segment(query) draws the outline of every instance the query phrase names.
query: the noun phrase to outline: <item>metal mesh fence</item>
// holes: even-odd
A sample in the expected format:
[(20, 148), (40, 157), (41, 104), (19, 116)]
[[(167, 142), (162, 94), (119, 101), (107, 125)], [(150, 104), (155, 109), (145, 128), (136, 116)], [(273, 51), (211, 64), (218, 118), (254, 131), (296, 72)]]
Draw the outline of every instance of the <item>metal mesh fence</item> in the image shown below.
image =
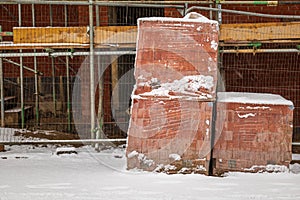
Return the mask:
[[(76, 133), (78, 128), (74, 124), (74, 113), (80, 113), (80, 118), (90, 115), (89, 108), (88, 88), (79, 85), (83, 80), (76, 81), (76, 76), (83, 65), (87, 65), (89, 61), (86, 56), (59, 56), (51, 56), (52, 53), (65, 52), (88, 52), (88, 48), (80, 49), (73, 48), (61, 49), (44, 49), (35, 52), (48, 54), (48, 56), (36, 57), (36, 63), (33, 56), (21, 58), (24, 72), (23, 82), (25, 109), (25, 128), (34, 130), (39, 129), (55, 130), (65, 132)], [(228, 42), (220, 41), (220, 69), (224, 79), (226, 91), (254, 92), (279, 94), (293, 101), (295, 106), (294, 117), (295, 135), (300, 135), (299, 131), (300, 124), (299, 117), (300, 113), (299, 62), (299, 53), (254, 53), (258, 49), (296, 49), (299, 38), (292, 41), (256, 41)], [(106, 136), (114, 138), (125, 137), (129, 119), (130, 97), (131, 91), (134, 84), (133, 73), (135, 55), (104, 55), (95, 57), (96, 70), (104, 69), (101, 77), (97, 72), (96, 83), (97, 81), (95, 110), (97, 115), (101, 120), (97, 121)], [(75, 27), (82, 26), (87, 27), (89, 23), (89, 6), (85, 5), (10, 4), (0, 3), (0, 25), (3, 31), (13, 31), (14, 27), (20, 26), (25, 27)], [(138, 18), (156, 16), (181, 17), (185, 9), (195, 6), (209, 6), (209, 2), (195, 3), (184, 3), (180, 2), (166, 8), (163, 4), (152, 6), (134, 6), (129, 4), (125, 6), (99, 5), (93, 7), (93, 22), (95, 26), (135, 26)], [(13, 127), (20, 127), (22, 122), (19, 110), (21, 106), (21, 88), (20, 63), (20, 58), (3, 57), (4, 79), (4, 88), (6, 120), (6, 126)], [(212, 19), (218, 20), (225, 24), (280, 22), (300, 21), (297, 19), (262, 17), (222, 12), (222, 16), (215, 11), (196, 9), (192, 9)], [(242, 4), (225, 4), (220, 7), (226, 9), (282, 15), (300, 15), (299, 4), (279, 5), (275, 6)], [(89, 135), (90, 124), (89, 119), (81, 121), (81, 128)], [(96, 51), (117, 51), (121, 48), (111, 47), (100, 48)], [(12, 36), (4, 36), (1, 43), (14, 41)], [(76, 97), (72, 96), (73, 87), (78, 87), (80, 92)], [(2, 50), (2, 53), (19, 53), (18, 49)], [(36, 77), (33, 71), (35, 64), (40, 74)], [(16, 115), (8, 114), (9, 110), (18, 111)], [(36, 109), (36, 95), (40, 96), (38, 102), (38, 109)], [(69, 110), (70, 103), (74, 107), (80, 110)], [(32, 49), (26, 49), (23, 53), (33, 53)], [(120, 49), (125, 51), (135, 49), (131, 47)], [(210, 7), (215, 8), (219, 6), (212, 3)], [(239, 50), (246, 50), (248, 53), (240, 53)], [(98, 109), (101, 102), (103, 109)], [(90, 68), (85, 68), (87, 74)], [(237, 35), (244, 34), (238, 31)], [(251, 37), (258, 33), (253, 32)], [(103, 86), (99, 81), (103, 80)], [(38, 93), (35, 89), (38, 85)], [(182, 6), (179, 10), (178, 5)], [(103, 92), (100, 92), (102, 86)]]

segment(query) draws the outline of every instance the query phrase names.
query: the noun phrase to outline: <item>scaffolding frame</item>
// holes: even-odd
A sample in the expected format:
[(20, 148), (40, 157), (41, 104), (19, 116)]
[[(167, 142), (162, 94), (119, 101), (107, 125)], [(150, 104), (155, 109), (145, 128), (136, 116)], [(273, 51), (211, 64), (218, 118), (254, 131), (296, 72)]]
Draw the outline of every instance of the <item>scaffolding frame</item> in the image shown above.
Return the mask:
[[(36, 52), (35, 48), (32, 53), (22, 52), (22, 44), (11, 49), (20, 49), (18, 53), (4, 53), (0, 51), (0, 78), (1, 100), (1, 127), (5, 126), (4, 119), (5, 115), (4, 110), (4, 104), (3, 83), (4, 79), (3, 74), (3, 61), (7, 60), (7, 58), (19, 57), (21, 63), (14, 63), (20, 67), (21, 92), (22, 128), (25, 128), (24, 115), (24, 88), (23, 79), (24, 69), (27, 69), (23, 62), (23, 57), (34, 57), (34, 69), (30, 69), (35, 75), (35, 108), (36, 124), (38, 125), (40, 121), (39, 116), (39, 94), (38, 77), (39, 79), (38, 67), (36, 57), (66, 57), (67, 95), (68, 130), (70, 130), (71, 123), (70, 90), (69, 58), (75, 56), (89, 56), (90, 76), (91, 79), (90, 84), (91, 91), (90, 89), (91, 108), (90, 112), (91, 118), (91, 132), (90, 130), (91, 139), (103, 139), (97, 131), (100, 128), (96, 126), (95, 99), (95, 92), (94, 67), (95, 63), (94, 58), (95, 55), (107, 55), (111, 56), (118, 55), (135, 55), (135, 50), (112, 49), (108, 49), (104, 51), (94, 52), (94, 16), (96, 13), (96, 26), (99, 26), (99, 6), (113, 6), (138, 7), (161, 8), (174, 8), (179, 10), (182, 14), (186, 14), (194, 10), (200, 10), (209, 11), (210, 18), (213, 18), (214, 11), (220, 24), (222, 23), (222, 13), (225, 12), (244, 15), (248, 15), (260, 17), (280, 18), (293, 19), (300, 19), (300, 16), (278, 15), (272, 15), (239, 11), (222, 9), (222, 4), (253, 4), (257, 1), (215, 1), (211, 0), (201, 1), (115, 1), (81, 0), (59, 1), (61, 0), (44, 1), (13, 0), (9, 1), (2, 1), (0, 4), (18, 4), (18, 12), (19, 26), (22, 27), (22, 4), (31, 4), (32, 14), (32, 19), (33, 27), (35, 27), (35, 5), (41, 4), (50, 5), (65, 5), (65, 27), (68, 26), (67, 14), (68, 15), (66, 5), (80, 5), (89, 7), (89, 33), (90, 39), (89, 44), (82, 45), (70, 44), (60, 47), (60, 49), (65, 50), (69, 48), (75, 48), (79, 46), (83, 49), (72, 52), (63, 51), (59, 52)], [(300, 50), (296, 48), (292, 49), (236, 49), (235, 46), (241, 46), (244, 44), (234, 44), (234, 48), (230, 49), (220, 49), (220, 53), (300, 53)], [(287, 4), (300, 4), (300, 1), (292, 1), (283, 3)], [(272, 1), (271, 5), (277, 5), (283, 2), (282, 1)], [(262, 1), (260, 5), (269, 5), (271, 1)], [(196, 6), (190, 7), (191, 3), (193, 5), (206, 5), (210, 7)], [(50, 24), (52, 24), (52, 12), (50, 12)], [(45, 48), (48, 46), (41, 46), (40, 48)], [(53, 97), (55, 103), (55, 94)], [(89, 52), (85, 50), (89, 48)], [(54, 70), (52, 75), (55, 75)], [(24, 48), (27, 46), (23, 44)]]

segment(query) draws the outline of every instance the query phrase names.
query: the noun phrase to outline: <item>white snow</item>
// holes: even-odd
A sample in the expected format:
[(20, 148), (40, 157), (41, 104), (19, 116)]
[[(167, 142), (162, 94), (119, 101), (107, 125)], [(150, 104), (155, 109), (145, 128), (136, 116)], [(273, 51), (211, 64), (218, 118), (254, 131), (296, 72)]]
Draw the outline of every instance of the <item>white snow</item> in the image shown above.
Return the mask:
[(292, 165), (290, 165), (290, 169), (292, 173), (299, 174), (300, 174), (300, 164), (296, 163)]
[(205, 122), (207, 125), (210, 125), (210, 120), (207, 119)]
[(261, 166), (255, 165), (250, 168), (248, 169), (245, 169), (245, 171), (254, 171), (258, 169), (260, 173), (261, 172), (265, 172), (263, 171), (272, 172), (289, 172), (289, 170), (286, 166), (278, 165), (273, 165)]
[(253, 106), (249, 106), (245, 107), (238, 107), (241, 109), (258, 110), (260, 109), (263, 110), (267, 110), (265, 109), (273, 110), (269, 107), (267, 106), (259, 106), (251, 107)]
[(274, 94), (256, 93), (252, 93), (232, 92), (219, 92), (218, 95), (218, 101), (221, 102), (241, 103), (261, 104), (280, 105), (284, 105), (293, 106), (293, 104), (291, 101), (287, 100), (281, 96), (279, 95)]
[[(174, 92), (189, 95), (191, 95), (195, 97), (206, 98), (211, 98), (211, 95), (202, 93), (201, 94), (197, 94), (201, 88), (206, 88), (204, 89), (210, 90), (214, 86), (213, 77), (211, 76), (197, 75), (193, 75), (195, 76), (185, 76), (181, 79), (180, 80), (176, 80), (170, 83), (163, 83), (159, 85), (155, 85), (159, 87), (155, 89), (154, 89), (150, 92), (146, 92), (142, 94), (139, 95), (142, 96), (170, 96), (169, 92)], [(139, 84), (142, 85), (153, 85), (160, 82), (156, 78), (152, 78), (151, 82), (141, 83)]]
[[(162, 17), (151, 17), (139, 18), (138, 21), (153, 21), (170, 22), (183, 22), (204, 23), (217, 24), (218, 26), (218, 22), (214, 20), (211, 20), (200, 14), (195, 12), (190, 12), (192, 13), (188, 13), (184, 18), (180, 18)], [(178, 26), (178, 24), (175, 24), (175, 26)], [(184, 24), (185, 26), (187, 25), (185, 24)], [(172, 25), (174, 25), (173, 23)], [(181, 25), (183, 25), (182, 23)]]
[(178, 161), (181, 160), (181, 156), (177, 154), (170, 154), (169, 157), (170, 158), (174, 160), (174, 161)]
[(293, 154), (292, 157), (293, 160), (300, 160), (300, 154)]
[[(291, 199), (299, 199), (300, 195), (299, 185), (300, 183), (300, 174), (287, 172), (283, 173), (228, 173), (225, 177), (221, 178), (194, 174), (184, 175), (168, 175), (160, 173), (156, 173), (142, 172), (134, 170), (130, 171), (126, 170), (126, 157), (114, 157), (115, 153), (125, 155), (124, 150), (120, 148), (114, 149), (109, 149), (99, 152), (94, 151), (92, 147), (84, 147), (76, 149), (79, 154), (61, 157), (54, 155), (56, 147), (40, 148), (31, 146), (25, 147), (12, 146), (12, 147), (6, 146), (7, 152), (0, 152), (0, 200), (27, 200), (31, 199), (36, 200), (100, 200), (104, 199), (115, 200), (125, 200), (129, 199), (138, 200), (183, 200), (194, 200), (199, 199), (220, 200), (261, 199), (268, 200)], [(299, 169), (299, 164), (294, 166)], [(175, 166), (168, 166), (172, 169)]]
[(128, 158), (132, 158), (138, 155), (139, 153), (137, 151), (134, 151), (130, 152), (128, 155), (127, 154)]
[(256, 115), (256, 113), (251, 113), (243, 114), (243, 115), (238, 113), (238, 117), (241, 118), (255, 117)]
[(212, 40), (211, 43), (211, 48), (215, 50), (215, 52), (218, 48), (218, 43), (214, 40)]

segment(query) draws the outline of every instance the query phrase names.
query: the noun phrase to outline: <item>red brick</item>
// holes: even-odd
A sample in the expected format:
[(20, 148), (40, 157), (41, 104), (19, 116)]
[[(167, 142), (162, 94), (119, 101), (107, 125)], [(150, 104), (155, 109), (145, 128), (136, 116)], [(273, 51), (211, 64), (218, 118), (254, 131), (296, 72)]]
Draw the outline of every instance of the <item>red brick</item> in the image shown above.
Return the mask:
[(4, 151), (5, 150), (4, 145), (0, 145), (0, 152)]
[[(242, 171), (246, 168), (251, 168), (253, 165), (282, 164), (286, 165), (286, 163), (291, 161), (291, 153), (292, 129), (288, 120), (282, 120), (287, 118), (292, 119), (293, 112), (288, 105), (248, 104), (232, 103), (228, 102), (224, 107), (224, 103), (219, 103), (223, 106), (218, 107), (219, 111), (218, 113), (226, 113), (223, 125), (224, 127), (221, 134), (217, 139), (217, 143), (214, 147), (214, 156), (217, 161), (221, 159), (223, 163), (217, 163), (215, 171), (217, 174), (221, 171), (235, 170)], [(240, 116), (247, 116), (247, 113), (253, 113), (256, 115), (242, 118)], [(236, 164), (235, 167), (230, 166), (231, 159)], [(288, 161), (283, 163), (282, 160)], [(240, 113), (239, 117), (236, 113)]]

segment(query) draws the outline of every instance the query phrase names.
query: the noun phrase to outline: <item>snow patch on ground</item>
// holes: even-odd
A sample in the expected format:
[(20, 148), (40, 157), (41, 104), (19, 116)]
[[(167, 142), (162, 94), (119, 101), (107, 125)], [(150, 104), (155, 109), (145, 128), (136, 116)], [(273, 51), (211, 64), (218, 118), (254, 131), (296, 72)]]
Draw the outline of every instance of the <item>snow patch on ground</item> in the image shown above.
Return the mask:
[(296, 163), (291, 165), (290, 166), (290, 170), (291, 172), (296, 174), (300, 174), (300, 164)]
[[(300, 183), (300, 174), (288, 173), (237, 173), (235, 172), (227, 173), (224, 178), (212, 177), (196, 174), (182, 175), (183, 174), (170, 175), (137, 171), (126, 171), (125, 148), (111, 148), (98, 152), (91, 147), (87, 146), (76, 149), (78, 153), (78, 156), (62, 157), (54, 155), (57, 147), (51, 146), (44, 148), (29, 146), (6, 146), (7, 152), (0, 152), (0, 157), (8, 157), (8, 159), (0, 159), (0, 200), (26, 200), (30, 199), (39, 200), (80, 200), (99, 199), (122, 200), (132, 199), (141, 200), (164, 200), (168, 199), (177, 200), (193, 200), (198, 199), (221, 200), (260, 199), (269, 200), (292, 199), (299, 199), (300, 195), (299, 185)], [(123, 158), (115, 158), (115, 154), (122, 154)], [(29, 159), (15, 159), (19, 156), (25, 156)], [(300, 168), (299, 164), (294, 164), (294, 168)], [(171, 170), (175, 166), (170, 166)]]
[(283, 172), (289, 172), (289, 171), (288, 167), (281, 165), (265, 165), (267, 166), (260, 165), (262, 166), (258, 165), (255, 165), (250, 168), (246, 169), (244, 169), (245, 171), (254, 172), (276, 172), (274, 173)]

